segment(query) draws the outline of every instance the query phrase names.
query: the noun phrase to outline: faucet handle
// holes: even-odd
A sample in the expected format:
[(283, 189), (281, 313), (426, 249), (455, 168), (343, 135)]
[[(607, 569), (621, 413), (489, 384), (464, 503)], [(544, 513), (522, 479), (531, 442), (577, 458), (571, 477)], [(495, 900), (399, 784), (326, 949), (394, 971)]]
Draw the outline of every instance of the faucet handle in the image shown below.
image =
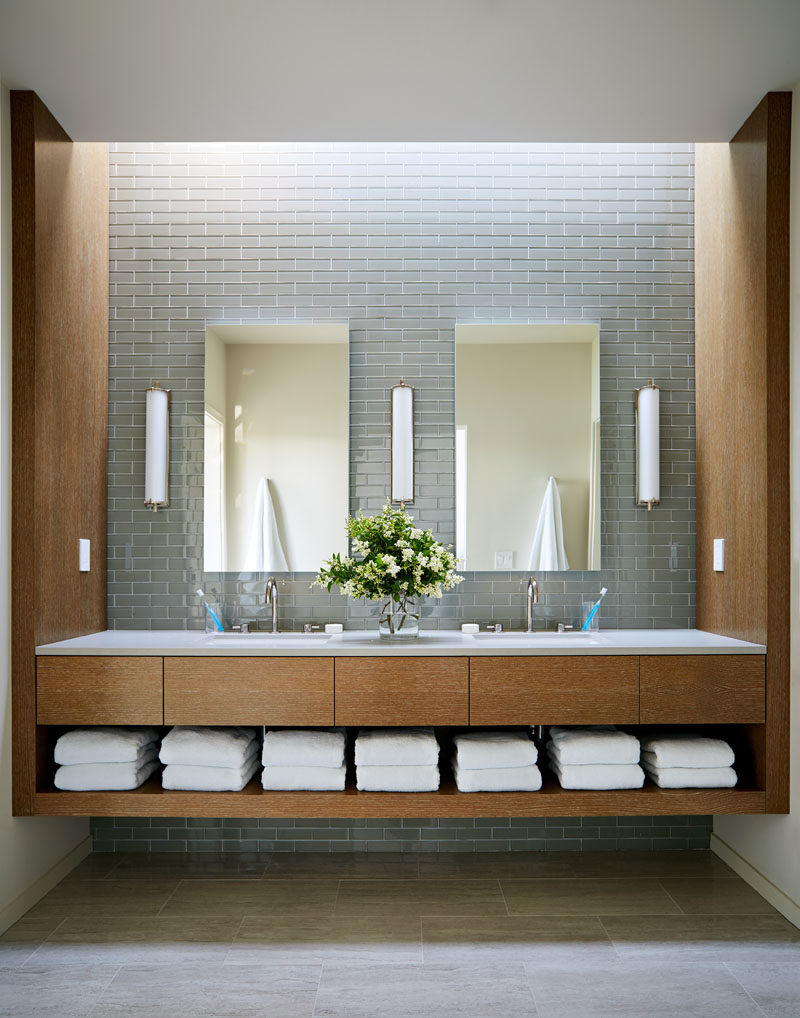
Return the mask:
[(321, 627), (322, 626), (306, 622), (303, 626), (303, 634), (309, 634), (313, 632), (321, 630)]
[(503, 627), (502, 623), (493, 624), (487, 625), (487, 631), (495, 632), (496, 633), (500, 633), (503, 631)]
[(557, 632), (561, 633), (572, 631), (575, 627), (571, 624), (558, 623)]

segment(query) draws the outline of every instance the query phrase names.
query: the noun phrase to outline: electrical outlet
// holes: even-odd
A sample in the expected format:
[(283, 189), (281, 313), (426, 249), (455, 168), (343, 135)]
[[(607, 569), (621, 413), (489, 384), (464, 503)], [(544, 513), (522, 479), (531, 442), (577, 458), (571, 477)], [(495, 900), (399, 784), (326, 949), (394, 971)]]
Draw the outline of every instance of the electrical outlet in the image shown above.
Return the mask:
[(724, 572), (725, 565), (724, 561), (725, 557), (725, 539), (714, 539), (713, 544), (713, 569), (717, 572)]
[(494, 564), (496, 569), (513, 569), (513, 551), (496, 551), (494, 555)]
[(79, 539), (79, 572), (90, 572), (90, 539)]

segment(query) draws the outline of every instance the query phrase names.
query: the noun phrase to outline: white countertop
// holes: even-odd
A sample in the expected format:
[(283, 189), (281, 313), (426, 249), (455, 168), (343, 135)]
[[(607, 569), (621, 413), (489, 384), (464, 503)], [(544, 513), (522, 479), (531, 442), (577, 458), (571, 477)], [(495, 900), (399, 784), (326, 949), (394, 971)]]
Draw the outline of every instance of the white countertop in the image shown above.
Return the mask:
[(392, 643), (379, 639), (377, 632), (351, 631), (329, 637), (296, 633), (279, 634), (276, 638), (262, 632), (245, 636), (214, 636), (198, 631), (156, 631), (116, 630), (102, 632), (37, 647), (37, 655), (204, 656), (407, 656), (589, 655), (766, 654), (765, 646), (694, 630), (602, 630), (594, 635), (542, 633), (529, 634), (509, 632), (497, 634), (464, 635), (457, 631), (423, 631), (418, 639), (404, 643)]

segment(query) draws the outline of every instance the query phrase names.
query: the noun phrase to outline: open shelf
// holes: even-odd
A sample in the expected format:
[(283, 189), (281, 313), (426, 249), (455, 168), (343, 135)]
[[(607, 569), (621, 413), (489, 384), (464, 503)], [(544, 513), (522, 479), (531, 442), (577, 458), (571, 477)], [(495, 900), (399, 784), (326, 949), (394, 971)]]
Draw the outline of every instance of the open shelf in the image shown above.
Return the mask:
[(460, 793), (451, 776), (443, 776), (441, 788), (434, 793), (403, 793), (359, 792), (350, 781), (344, 792), (265, 792), (256, 776), (242, 792), (188, 792), (163, 790), (157, 775), (136, 790), (119, 792), (67, 792), (53, 789), (34, 793), (35, 815), (231, 817), (386, 818), (533, 816), (600, 816), (746, 814), (765, 813), (766, 791), (746, 785), (732, 789), (661, 789), (647, 782), (641, 790), (571, 791), (562, 789), (550, 774), (545, 774), (543, 787), (540, 792)]

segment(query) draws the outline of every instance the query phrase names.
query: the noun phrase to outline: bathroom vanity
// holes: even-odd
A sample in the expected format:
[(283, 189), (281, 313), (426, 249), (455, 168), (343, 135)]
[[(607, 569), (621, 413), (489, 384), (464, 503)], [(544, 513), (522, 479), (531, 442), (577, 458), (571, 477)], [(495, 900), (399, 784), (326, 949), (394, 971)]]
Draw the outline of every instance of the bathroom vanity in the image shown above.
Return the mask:
[[(216, 637), (194, 632), (110, 631), (37, 647), (36, 689), (37, 771), (33, 813), (58, 815), (385, 817), (757, 813), (766, 811), (766, 770), (759, 750), (765, 726), (765, 647), (700, 631), (605, 631), (595, 635), (426, 633), (403, 647), (388, 646), (371, 633), (349, 632), (336, 636), (291, 634)], [(63, 792), (52, 787), (52, 744), (65, 727), (84, 725), (408, 726), (433, 725), (444, 735), (464, 728), (599, 723), (629, 726), (680, 725), (721, 733), (736, 749), (739, 783), (735, 789), (661, 789), (653, 785), (625, 791), (565, 791), (547, 771), (542, 791), (533, 793), (458, 793), (444, 751), (440, 760), (442, 784), (436, 793), (358, 793), (350, 780), (345, 792), (264, 792), (257, 777), (240, 793), (162, 791), (158, 776), (131, 792)]]

